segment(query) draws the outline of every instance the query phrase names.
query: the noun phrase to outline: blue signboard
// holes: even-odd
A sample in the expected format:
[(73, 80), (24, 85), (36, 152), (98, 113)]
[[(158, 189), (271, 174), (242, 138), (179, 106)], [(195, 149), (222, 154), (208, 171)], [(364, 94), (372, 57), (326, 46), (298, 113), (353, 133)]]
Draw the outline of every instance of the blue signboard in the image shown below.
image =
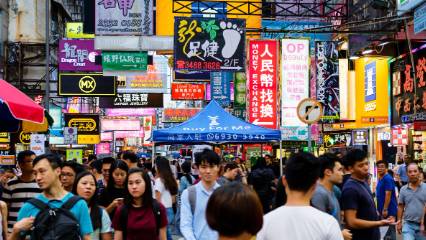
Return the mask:
[(229, 106), (230, 102), (230, 83), (233, 76), (233, 72), (212, 72), (211, 75), (211, 98), (212, 100), (216, 100), (222, 107), (226, 107)]
[(224, 2), (199, 2), (197, 1), (192, 3), (192, 12), (194, 12), (197, 14), (192, 14), (192, 17), (200, 17), (209, 18), (207, 17), (214, 18), (226, 18), (227, 9), (226, 7), (226, 3)]
[(365, 102), (368, 102), (376, 100), (376, 62), (374, 62), (367, 64), (365, 67)]
[(310, 42), (310, 54), (313, 55), (315, 54), (315, 41), (328, 41), (332, 40), (332, 34), (326, 33), (309, 33), (297, 32), (298, 30), (302, 30), (312, 28), (322, 27), (327, 25), (327, 23), (320, 22), (306, 21), (286, 21), (266, 20), (262, 20), (262, 28), (266, 28), (268, 30), (278, 30), (295, 31), (290, 33), (278, 32), (265, 32), (261, 34), (261, 37), (267, 39), (297, 38), (309, 38)]
[(425, 0), (396, 0), (397, 2), (397, 15), (400, 16), (410, 11), (415, 8), (423, 2)]
[(414, 33), (417, 34), (423, 31), (424, 30), (426, 30), (426, 1), (425, 3), (416, 9), (414, 13)]

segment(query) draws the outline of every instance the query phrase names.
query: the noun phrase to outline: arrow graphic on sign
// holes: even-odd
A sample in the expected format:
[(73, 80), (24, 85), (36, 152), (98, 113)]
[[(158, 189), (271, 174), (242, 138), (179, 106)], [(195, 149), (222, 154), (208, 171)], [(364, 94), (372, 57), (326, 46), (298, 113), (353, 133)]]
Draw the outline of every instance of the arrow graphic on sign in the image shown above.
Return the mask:
[(240, 67), (231, 67), (221, 66), (221, 69), (228, 70), (240, 70), (243, 68), (239, 66)]
[(252, 123), (252, 124), (259, 125), (273, 125), (273, 122), (260, 122), (259, 119), (255, 119)]

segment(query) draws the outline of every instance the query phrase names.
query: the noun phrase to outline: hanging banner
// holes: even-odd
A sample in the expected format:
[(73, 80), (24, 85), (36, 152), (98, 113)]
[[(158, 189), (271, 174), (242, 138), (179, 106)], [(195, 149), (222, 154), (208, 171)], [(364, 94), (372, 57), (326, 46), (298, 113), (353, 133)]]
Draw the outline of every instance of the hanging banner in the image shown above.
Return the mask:
[(112, 96), (116, 94), (116, 77), (110, 76), (104, 76), (101, 74), (65, 73), (60, 73), (58, 83), (58, 95), (61, 96)]
[(176, 83), (172, 83), (172, 100), (204, 100), (205, 96), (205, 85), (203, 84), (194, 84)]
[(148, 54), (146, 51), (136, 52), (116, 52), (102, 51), (102, 63), (103, 71), (146, 71), (148, 62)]
[(162, 122), (169, 122), (167, 123), (176, 122), (184, 122), (196, 115), (201, 109), (197, 108), (189, 108), (181, 109), (169, 108), (165, 108), (163, 112), (163, 118)]
[(69, 71), (98, 72), (102, 71), (102, 65), (96, 65), (95, 60), (95, 56), (101, 55), (101, 51), (96, 51), (94, 45), (94, 39), (76, 40), (72, 40), (61, 39), (59, 42), (58, 56), (59, 60), (59, 71)]
[(245, 69), (245, 20), (241, 19), (220, 19), (175, 17), (175, 24), (174, 47), (174, 70), (229, 71), (240, 71)]
[(277, 88), (278, 46), (278, 42), (274, 40), (253, 40), (249, 42), (249, 74), (248, 78), (249, 84), (249, 106), (248, 113), (250, 122), (257, 125), (274, 129), (277, 129)]
[(30, 150), (34, 152), (37, 156), (44, 154), (45, 154), (45, 147), (46, 135), (42, 134), (33, 134), (31, 135), (30, 146)]
[(65, 126), (68, 127), (76, 127), (78, 136), (77, 139), (77, 144), (96, 144), (100, 142), (99, 130), (99, 115), (95, 114), (64, 114)]
[(222, 107), (228, 107), (230, 104), (230, 84), (234, 74), (231, 72), (211, 72), (211, 98), (212, 100), (216, 100)]
[(234, 108), (246, 109), (247, 93), (247, 88), (246, 84), (247, 80), (246, 75), (244, 72), (237, 72), (236, 74), (235, 72), (234, 85)]
[(163, 108), (163, 94), (159, 93), (119, 93), (114, 97), (101, 97), (99, 100), (99, 106), (102, 108), (144, 108), (142, 107), (149, 108)]
[(338, 42), (329, 41), (316, 42), (315, 48), (316, 50), (317, 81), (316, 98), (323, 104), (324, 114), (321, 121), (331, 123), (340, 119), (339, 86), (338, 58)]
[(154, 0), (137, 0), (139, 1), (131, 0), (96, 0), (95, 13), (95, 23), (96, 21), (95, 31), (96, 35), (153, 35), (153, 4)]
[(310, 63), (309, 48), (309, 40), (305, 39), (282, 39), (282, 62), (281, 76), (282, 82), (281, 101), (282, 105), (281, 114), (281, 126), (292, 126), (297, 127), (304, 126), (307, 125), (300, 121), (297, 115), (297, 107), (300, 101), (309, 97), (309, 67)]

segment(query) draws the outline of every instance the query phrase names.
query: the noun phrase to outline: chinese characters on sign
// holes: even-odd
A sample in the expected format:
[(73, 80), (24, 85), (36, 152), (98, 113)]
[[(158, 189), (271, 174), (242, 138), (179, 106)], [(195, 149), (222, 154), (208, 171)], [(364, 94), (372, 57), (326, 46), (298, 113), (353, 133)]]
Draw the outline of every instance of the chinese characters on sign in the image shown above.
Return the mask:
[(371, 111), (376, 110), (376, 63), (375, 61), (365, 65), (364, 91), (365, 95), (365, 111)]
[(368, 130), (354, 130), (356, 131), (352, 131), (352, 136), (353, 144), (354, 146), (361, 145), (368, 145)]
[(352, 142), (352, 135), (349, 131), (348, 133), (344, 132), (340, 132), (338, 133), (330, 133), (324, 134), (323, 139), (323, 141), (324, 147), (328, 148), (335, 147), (347, 147), (351, 146)]
[(114, 97), (109, 97), (100, 98), (99, 103), (100, 108), (129, 108), (135, 107), (139, 108), (143, 107), (152, 108), (163, 108), (163, 94), (159, 93), (119, 93)]
[(93, 114), (64, 114), (65, 126), (72, 128), (77, 128), (78, 137), (77, 138), (77, 144), (96, 144), (100, 142), (100, 138), (99, 131), (100, 133), (99, 122), (99, 115)]
[(133, 70), (140, 71), (146, 71), (148, 62), (148, 55), (146, 51), (138, 52), (110, 52), (102, 51), (102, 66), (104, 71), (124, 71), (122, 70), (129, 71)]
[(205, 96), (205, 85), (203, 84), (196, 84), (172, 83), (172, 100), (204, 100)]
[(228, 107), (230, 103), (230, 85), (233, 74), (232, 72), (211, 72), (211, 98), (212, 100), (216, 100), (222, 107)]
[(97, 35), (153, 35), (153, 4), (154, 0), (96, 0), (96, 24), (95, 22), (96, 27), (95, 31)]
[(338, 57), (337, 42), (327, 41), (323, 41), (319, 42), (316, 42), (316, 55), (317, 77), (317, 92), (316, 96), (318, 101), (322, 103), (324, 107), (324, 115), (321, 119), (325, 122), (333, 122), (340, 118), (339, 87)]
[(163, 122), (184, 122), (191, 118), (192, 117), (200, 111), (200, 109), (196, 108), (175, 109), (172, 108), (165, 108), (163, 112)]
[(229, 71), (240, 71), (244, 69), (245, 65), (244, 50), (245, 52), (245, 20), (241, 19), (223, 19), (191, 18), (175, 17), (174, 62), (174, 66), (175, 70), (182, 70)]
[(248, 113), (250, 122), (257, 125), (274, 129), (278, 128), (277, 127), (277, 58), (278, 42), (274, 40), (253, 40), (249, 42), (249, 74), (248, 78), (249, 84), (249, 106)]
[(102, 71), (102, 65), (95, 65), (95, 57), (101, 54), (100, 51), (96, 51), (94, 47), (94, 39), (78, 40), (65, 40), (63, 39), (59, 41), (59, 48), (58, 52), (59, 62), (59, 71), (90, 71), (97, 72)]
[(309, 40), (299, 39), (282, 39), (282, 68), (281, 72), (282, 76), (282, 110), (281, 125), (288, 126), (304, 126), (305, 124), (300, 121), (297, 116), (297, 111), (296, 109), (300, 101), (309, 97), (309, 65), (310, 61), (309, 52)]

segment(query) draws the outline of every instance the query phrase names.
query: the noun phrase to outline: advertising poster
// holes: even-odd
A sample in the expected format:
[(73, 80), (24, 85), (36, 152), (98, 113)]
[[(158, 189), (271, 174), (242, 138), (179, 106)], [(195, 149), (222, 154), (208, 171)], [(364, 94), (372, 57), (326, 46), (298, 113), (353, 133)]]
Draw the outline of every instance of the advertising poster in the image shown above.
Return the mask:
[(110, 154), (111, 152), (111, 144), (109, 143), (100, 143), (96, 145), (96, 153), (97, 155), (104, 154)]
[(282, 55), (281, 53), (282, 60), (281, 78), (282, 82), (281, 100), (282, 106), (281, 115), (281, 125), (286, 126), (291, 126), (296, 127), (305, 126), (305, 124), (301, 122), (297, 116), (297, 107), (301, 100), (309, 97), (309, 67), (310, 63), (309, 50), (309, 40), (301, 39), (282, 39)]
[(78, 163), (82, 164), (83, 154), (83, 150), (81, 149), (67, 149), (66, 152), (66, 161), (70, 161), (75, 159)]
[(249, 85), (249, 99), (248, 118), (251, 123), (268, 128), (277, 129), (277, 89), (278, 47), (279, 49), (278, 41), (274, 40), (253, 40), (249, 42), (249, 73), (248, 77)]
[(163, 108), (163, 93), (119, 93), (114, 97), (101, 97), (99, 100), (99, 106), (102, 108)]
[(322, 122), (332, 123), (335, 121), (340, 119), (339, 80), (338, 63), (338, 55), (337, 42), (327, 41), (320, 42), (316, 42), (315, 48), (316, 50), (316, 58), (317, 78), (316, 99), (323, 104), (323, 111), (324, 115), (322, 118)]
[(64, 127), (63, 134), (64, 140), (64, 144), (77, 144), (78, 140), (78, 132), (77, 127)]
[(30, 146), (30, 150), (34, 152), (37, 156), (41, 155), (45, 153), (45, 147), (46, 135), (42, 134), (33, 134), (31, 135)]
[(95, 56), (101, 55), (101, 51), (96, 51), (94, 47), (94, 39), (76, 40), (72, 40), (60, 39), (59, 42), (58, 58), (59, 66), (59, 71), (71, 71), (98, 72), (102, 71), (102, 65), (96, 65), (95, 60)]
[(172, 100), (204, 100), (205, 96), (205, 85), (203, 84), (194, 84), (176, 83), (172, 83)]
[(376, 62), (371, 62), (365, 66), (365, 101), (366, 103), (377, 100), (376, 99)]
[(153, 6), (154, 0), (96, 0), (95, 13), (95, 31), (96, 35), (153, 35)]
[(184, 122), (196, 115), (201, 109), (197, 108), (173, 109), (175, 108), (165, 108), (163, 112), (163, 122), (173, 123), (177, 123)]
[(245, 20), (241, 19), (221, 19), (186, 17), (175, 17), (175, 24), (174, 47), (174, 70), (207, 71), (242, 71), (245, 67)]
[(211, 72), (211, 98), (212, 100), (216, 100), (222, 107), (228, 107), (230, 104), (230, 84), (234, 74), (231, 72)]

